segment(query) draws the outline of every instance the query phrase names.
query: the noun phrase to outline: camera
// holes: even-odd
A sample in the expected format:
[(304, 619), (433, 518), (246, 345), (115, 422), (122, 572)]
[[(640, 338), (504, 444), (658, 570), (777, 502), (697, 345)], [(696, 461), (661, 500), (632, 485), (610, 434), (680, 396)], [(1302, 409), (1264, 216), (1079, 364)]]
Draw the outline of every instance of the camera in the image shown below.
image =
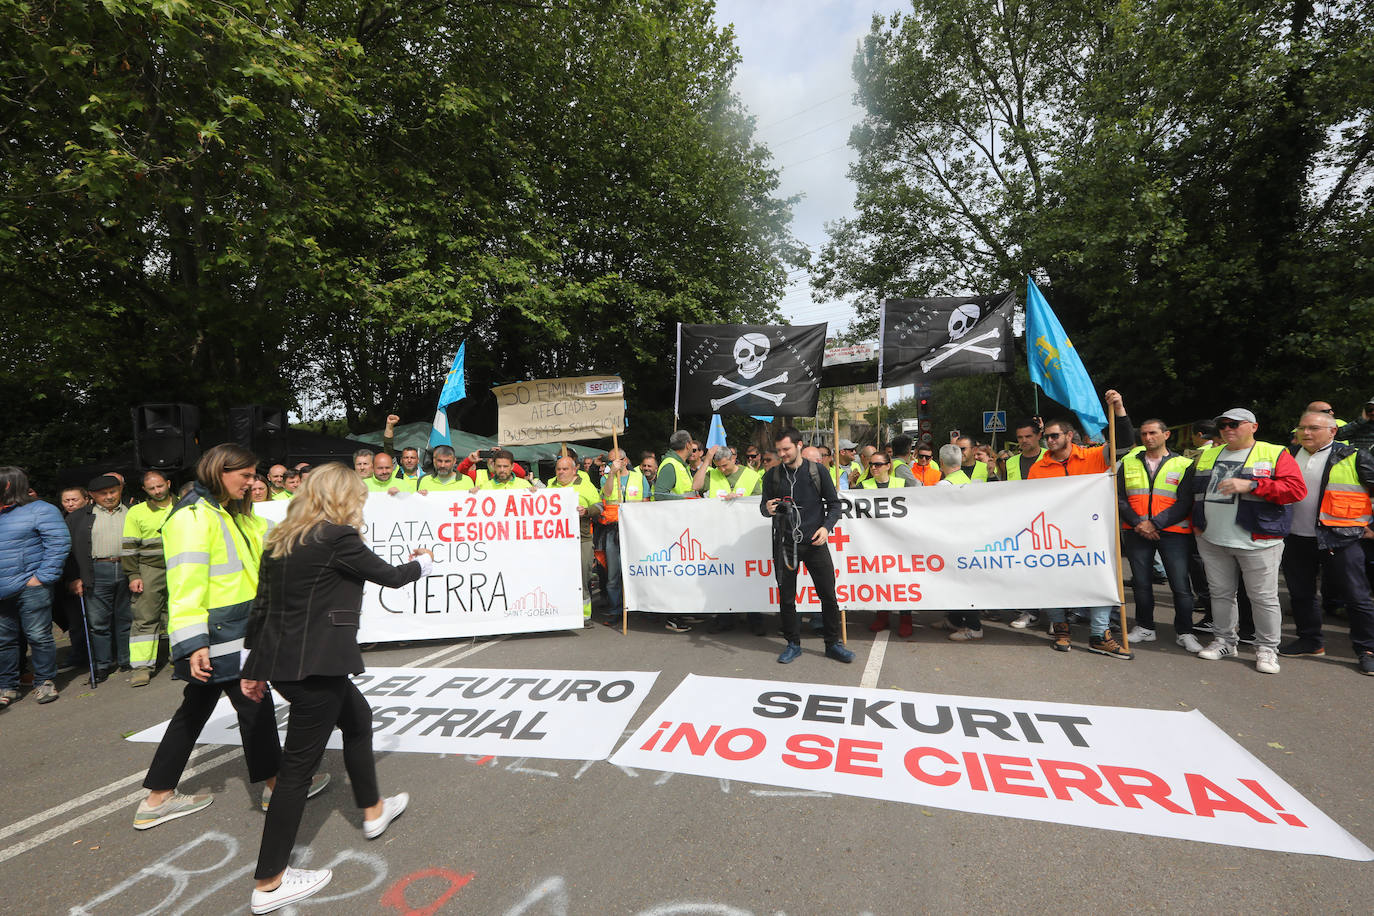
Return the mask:
[(477, 451), (477, 455), (480, 460), (490, 460), (496, 457), (496, 449), (486, 449)]

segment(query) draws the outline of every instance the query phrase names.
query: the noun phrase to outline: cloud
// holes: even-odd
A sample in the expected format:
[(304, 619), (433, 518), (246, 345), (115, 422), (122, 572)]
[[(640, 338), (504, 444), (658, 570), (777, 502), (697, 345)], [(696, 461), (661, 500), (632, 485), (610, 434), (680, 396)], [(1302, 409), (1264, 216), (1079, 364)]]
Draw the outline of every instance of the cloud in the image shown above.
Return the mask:
[[(864, 6), (848, 0), (718, 0), (715, 17), (718, 26), (732, 25), (742, 60), (736, 75), (735, 90), (757, 121), (757, 138), (772, 151), (775, 166), (781, 168), (781, 195), (804, 195), (794, 207), (793, 234), (815, 253), (826, 241), (825, 222), (853, 215), (854, 187), (845, 174), (855, 155), (848, 145), (849, 131), (864, 115), (853, 102), (855, 87), (851, 71), (852, 60), (862, 38), (869, 32), (873, 15), (909, 9), (909, 4), (889, 0)], [(842, 301), (812, 302), (807, 275), (796, 276), (780, 304), (786, 317), (801, 324), (830, 320), (832, 333), (847, 326), (852, 309)]]

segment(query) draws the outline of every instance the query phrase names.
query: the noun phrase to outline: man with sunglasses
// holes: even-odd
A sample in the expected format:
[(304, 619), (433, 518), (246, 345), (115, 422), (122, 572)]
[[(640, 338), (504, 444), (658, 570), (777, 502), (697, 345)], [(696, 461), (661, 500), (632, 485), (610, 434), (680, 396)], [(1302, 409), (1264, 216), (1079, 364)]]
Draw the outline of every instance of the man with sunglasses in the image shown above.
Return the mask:
[(942, 475), (939, 467), (934, 457), (933, 445), (921, 444), (916, 448), (914, 461), (910, 467), (913, 477), (919, 481), (922, 486), (933, 486), (941, 481)]
[(745, 462), (747, 466), (756, 471), (761, 471), (761, 454), (759, 450), (756, 446), (749, 446), (746, 451), (745, 456)]
[(1282, 619), (1277, 590), (1285, 537), (1291, 532), (1293, 505), (1307, 496), (1307, 483), (1294, 458), (1283, 447), (1255, 439), (1258, 424), (1252, 411), (1236, 407), (1215, 418), (1222, 444), (1204, 450), (1179, 486), (1193, 495), (1193, 524), (1211, 595), (1214, 639), (1197, 657), (1208, 660), (1237, 656), (1237, 586), (1241, 580), (1251, 602), (1255, 628), (1256, 668), (1260, 673), (1279, 673), (1277, 654)]
[[(1043, 429), (1048, 451), (1030, 466), (1026, 479), (1039, 479), (1104, 473), (1114, 464), (1115, 456), (1109, 454), (1109, 445), (1088, 448), (1074, 444), (1075, 427), (1069, 420), (1051, 420)], [(1114, 658), (1129, 659), (1133, 657), (1113, 637), (1110, 622), (1115, 606), (1088, 607), (1090, 631), (1089, 651)], [(1129, 444), (1134, 441), (1134, 431), (1121, 395), (1116, 390), (1107, 390), (1104, 397), (1112, 411), (1117, 442)], [(1071, 648), (1070, 629), (1065, 608), (1045, 608), (1051, 623), (1054, 650), (1066, 652)]]

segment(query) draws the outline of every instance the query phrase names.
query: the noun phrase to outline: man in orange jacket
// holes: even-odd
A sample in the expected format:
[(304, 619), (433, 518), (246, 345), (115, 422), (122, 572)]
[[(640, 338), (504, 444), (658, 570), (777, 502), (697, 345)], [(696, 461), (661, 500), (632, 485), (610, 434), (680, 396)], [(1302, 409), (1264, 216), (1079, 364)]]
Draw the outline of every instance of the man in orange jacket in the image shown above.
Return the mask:
[[(1075, 427), (1071, 421), (1060, 419), (1049, 422), (1043, 430), (1048, 451), (1030, 467), (1027, 478), (1034, 479), (1073, 476), (1106, 472), (1115, 461), (1107, 445), (1089, 448), (1074, 444)], [(1109, 657), (1127, 659), (1133, 657), (1112, 636), (1110, 621), (1114, 606), (1089, 607), (1090, 629), (1089, 650)], [(1134, 442), (1134, 431), (1120, 394), (1114, 390), (1107, 390), (1105, 398), (1112, 410), (1117, 442), (1127, 444)], [(1070, 631), (1065, 608), (1046, 608), (1051, 624), (1054, 650), (1068, 652), (1071, 647)]]

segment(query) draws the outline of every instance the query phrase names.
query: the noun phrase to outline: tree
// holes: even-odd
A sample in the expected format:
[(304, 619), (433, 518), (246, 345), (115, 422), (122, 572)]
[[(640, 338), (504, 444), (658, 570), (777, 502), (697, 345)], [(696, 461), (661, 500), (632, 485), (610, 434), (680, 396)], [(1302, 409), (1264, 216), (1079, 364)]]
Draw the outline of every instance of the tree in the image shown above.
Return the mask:
[(872, 297), (994, 291), (1036, 272), (1095, 380), (1121, 388), (1130, 403), (1180, 418), (1206, 416), (1234, 402), (1255, 405), (1268, 422), (1286, 424), (1311, 397), (1363, 399), (1356, 380), (1369, 352), (1358, 329), (1373, 316), (1374, 282), (1368, 270), (1374, 86), (1368, 79), (1374, 27), (1367, 4), (1292, 2), (1238, 5), (1209, 0), (1107, 4), (918, 0), (911, 16), (876, 22), (854, 64), (868, 116), (850, 139), (857, 149), (858, 216), (837, 226), (822, 256), (817, 286), (832, 293)]
[[(0, 387), (19, 422), (0, 436), (0, 449), (39, 464), (68, 462), (76, 449), (101, 447), (82, 425), (102, 416), (119, 428), (133, 402), (176, 399), (198, 403), (212, 417), (234, 403), (338, 402), (355, 431), (394, 411), (427, 417), (458, 342), (469, 339), (470, 390), (518, 378), (620, 370), (635, 404), (666, 405), (672, 379), (663, 368), (676, 321), (765, 319), (802, 252), (789, 235), (790, 203), (776, 197), (777, 177), (730, 87), (738, 57), (730, 32), (715, 30), (705, 0), (623, 0), (529, 10), (523, 3), (435, 4), (414, 9), (322, 2), (175, 0), (39, 7), (22, 0), (0, 0), (0, 41), (16, 51), (0, 63), (7, 105), (0, 129), (8, 158), (0, 204), (0, 298), (13, 318), (0, 333), (8, 364)], [(56, 418), (72, 422), (35, 455), (33, 432)]]

